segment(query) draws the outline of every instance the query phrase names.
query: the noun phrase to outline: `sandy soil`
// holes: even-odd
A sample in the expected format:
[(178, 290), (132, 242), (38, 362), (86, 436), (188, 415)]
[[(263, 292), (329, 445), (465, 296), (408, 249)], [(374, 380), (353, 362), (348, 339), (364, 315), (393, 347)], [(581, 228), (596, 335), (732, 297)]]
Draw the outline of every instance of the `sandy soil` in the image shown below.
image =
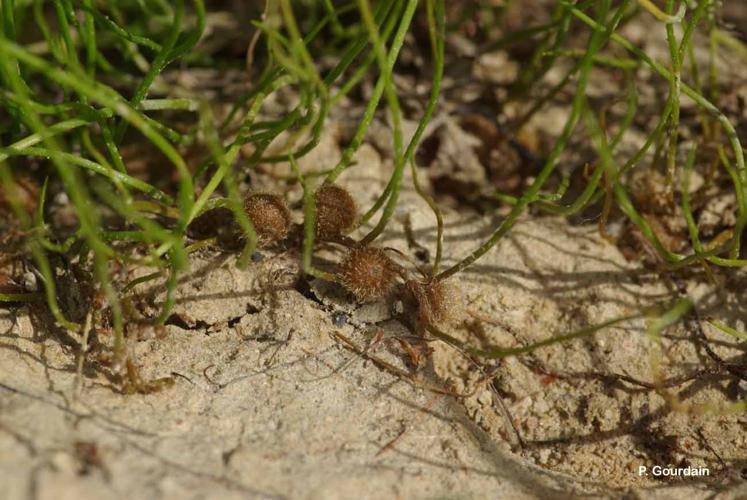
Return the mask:
[[(81, 397), (74, 399), (75, 342), (44, 328), (27, 308), (3, 311), (0, 346), (0, 490), (3, 498), (487, 498), (558, 498), (581, 494), (667, 498), (706, 498), (721, 491), (719, 498), (736, 498), (747, 493), (741, 476), (747, 442), (745, 415), (693, 415), (669, 410), (660, 394), (610, 377), (618, 374), (651, 382), (650, 345), (643, 320), (630, 321), (594, 335), (493, 364), (472, 359), (442, 342), (429, 342), (434, 353), (415, 371), (397, 336), (418, 344), (397, 316), (397, 297), (374, 304), (356, 304), (337, 287), (316, 281), (307, 286), (300, 282), (295, 251), (267, 252), (244, 273), (235, 268), (234, 257), (209, 250), (194, 256), (191, 273), (180, 284), (173, 324), (158, 332), (148, 328), (129, 345), (145, 378), (174, 377), (174, 386), (150, 395), (120, 395), (94, 370), (86, 370)], [(533, 342), (672, 300), (676, 294), (666, 277), (631, 264), (591, 226), (574, 227), (559, 218), (527, 218), (483, 260), (454, 279), (462, 305), (443, 329), (473, 346), (510, 348)], [(432, 248), (434, 233), (433, 215), (413, 191), (404, 191), (396, 221), (381, 241), (417, 261), (416, 252), (402, 237), (401, 222), (408, 213), (417, 244)], [(446, 264), (467, 253), (498, 221), (447, 210)], [(683, 326), (666, 331), (664, 364), (667, 376), (678, 376), (709, 364)], [(671, 389), (684, 401), (725, 405), (744, 395), (744, 386), (728, 387), (718, 372)], [(383, 180), (368, 173), (386, 171), (386, 162), (373, 147), (364, 147), (359, 158), (385, 167), (351, 171), (342, 180), (365, 206)], [(744, 318), (733, 318), (738, 298), (691, 285), (701, 315), (715, 314), (741, 329)], [(709, 466), (712, 477), (693, 481), (668, 481), (637, 475), (639, 465)], [(722, 335), (707, 329), (718, 353), (729, 358), (744, 352)], [(744, 273), (716, 277), (738, 290)], [(501, 400), (516, 423), (523, 447), (509, 425)], [(468, 395), (458, 398), (432, 392), (433, 386)], [(375, 358), (376, 362), (352, 351), (343, 338)], [(495, 375), (493, 387), (478, 381), (489, 372)], [(160, 292), (142, 287), (143, 296)]]

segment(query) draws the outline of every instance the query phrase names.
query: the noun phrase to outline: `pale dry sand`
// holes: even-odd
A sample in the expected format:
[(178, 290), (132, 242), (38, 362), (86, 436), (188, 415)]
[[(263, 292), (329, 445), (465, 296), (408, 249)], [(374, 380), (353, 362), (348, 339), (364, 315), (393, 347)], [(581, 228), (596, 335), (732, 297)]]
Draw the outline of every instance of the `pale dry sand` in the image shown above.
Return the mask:
[[(379, 339), (372, 354), (411, 374), (406, 356), (393, 337), (413, 335), (392, 315), (399, 309), (396, 298), (372, 304), (357, 305), (337, 287), (314, 281), (308, 290), (297, 286), (298, 256), (293, 252), (267, 252), (244, 273), (234, 267), (234, 257), (206, 251), (194, 256), (191, 272), (179, 286), (176, 309), (182, 324), (168, 326), (161, 336), (148, 327), (128, 345), (146, 378), (175, 376), (175, 386), (150, 395), (118, 395), (101, 375), (86, 369), (81, 397), (74, 399), (75, 341), (49, 331), (24, 308), (2, 312), (0, 328), (0, 498), (118, 498), (561, 498), (582, 495), (640, 498), (740, 498), (747, 494), (739, 471), (747, 465), (747, 419), (743, 414), (695, 416), (669, 411), (658, 393), (588, 375), (619, 374), (650, 381), (650, 341), (644, 336), (645, 322), (640, 319), (522, 357), (479, 367), (454, 348), (435, 341), (433, 355), (409, 381), (348, 350), (334, 334), (340, 333), (362, 348)], [(453, 279), (462, 303), (444, 330), (465, 342), (485, 348), (516, 347), (673, 300), (677, 295), (665, 277), (627, 262), (615, 246), (600, 238), (594, 225), (574, 227), (561, 218), (524, 218), (504, 240), (473, 267)], [(409, 187), (404, 192), (395, 219), (381, 241), (416, 262), (415, 251), (402, 236), (402, 221), (409, 215), (417, 242), (433, 251), (434, 216)], [(446, 210), (445, 264), (465, 255), (489, 234), (500, 219)], [(358, 155), (359, 165), (341, 178), (363, 207), (383, 188), (390, 166), (374, 146), (366, 145)], [(663, 339), (667, 375), (685, 374), (708, 363), (683, 326), (676, 326)], [(728, 387), (726, 377), (714, 375), (675, 388), (683, 401), (724, 405), (746, 395), (744, 386)], [(689, 284), (702, 315), (714, 315), (742, 330), (738, 296), (703, 285)], [(705, 481), (670, 482), (637, 476), (638, 465), (708, 466), (714, 475)], [(476, 381), (493, 366), (496, 386), (526, 445), (519, 448), (494, 394)], [(706, 329), (722, 356), (740, 358), (744, 350), (722, 334)], [(303, 160), (307, 167), (335, 156), (334, 141), (326, 137), (318, 151)], [(721, 290), (744, 290), (745, 274), (736, 272), (718, 276)], [(461, 399), (432, 393), (426, 385), (436, 385), (472, 395)], [(340, 254), (328, 250), (319, 255), (333, 262)], [(97, 460), (84, 452), (93, 445), (97, 450)]]

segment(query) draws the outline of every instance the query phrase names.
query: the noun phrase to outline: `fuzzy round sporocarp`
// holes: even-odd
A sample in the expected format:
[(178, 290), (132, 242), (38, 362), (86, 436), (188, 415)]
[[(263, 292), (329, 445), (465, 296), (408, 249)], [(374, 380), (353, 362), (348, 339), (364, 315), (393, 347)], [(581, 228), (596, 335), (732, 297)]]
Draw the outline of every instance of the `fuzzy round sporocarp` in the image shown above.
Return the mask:
[(223, 207), (219, 207), (207, 211), (195, 218), (187, 227), (187, 233), (191, 238), (198, 239), (205, 239), (213, 237), (218, 237), (222, 233), (232, 230), (232, 226), (234, 219), (234, 214), (230, 209)]
[(376, 247), (357, 247), (350, 250), (340, 267), (339, 275), (343, 286), (359, 300), (368, 300), (382, 297), (393, 288), (397, 275), (397, 265), (388, 257), (383, 249)]
[(315, 192), (316, 216), (316, 236), (321, 239), (328, 239), (336, 237), (342, 234), (353, 226), (356, 218), (356, 207), (355, 202), (347, 190), (332, 184), (324, 184)]
[(417, 318), (419, 323), (424, 326), (433, 325), (447, 320), (450, 316), (454, 307), (454, 293), (450, 286), (441, 280), (432, 279), (427, 281), (410, 280), (405, 283), (405, 291), (417, 310)]
[(263, 246), (268, 246), (284, 240), (288, 235), (291, 223), (291, 215), (284, 199), (277, 195), (266, 193), (257, 193), (249, 196), (245, 199), (244, 208), (247, 216), (251, 221), (257, 233), (258, 239), (258, 243)]

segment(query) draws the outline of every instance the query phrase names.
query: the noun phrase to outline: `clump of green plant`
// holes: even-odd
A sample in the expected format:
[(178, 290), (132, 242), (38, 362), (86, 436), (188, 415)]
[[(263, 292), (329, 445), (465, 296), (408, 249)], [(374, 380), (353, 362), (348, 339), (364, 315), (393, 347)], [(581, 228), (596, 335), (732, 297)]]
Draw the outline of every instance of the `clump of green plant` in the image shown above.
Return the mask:
[[(5, 302), (44, 300), (57, 325), (81, 335), (80, 360), (92, 345), (103, 345), (113, 356), (112, 371), (136, 389), (151, 387), (139, 380), (125, 345), (129, 326), (126, 306), (137, 285), (160, 279), (167, 292), (152, 325), (163, 325), (171, 315), (178, 278), (188, 267), (189, 253), (212, 243), (239, 253), (237, 265), (247, 267), (256, 248), (293, 240), (291, 218), (282, 194), (246, 194), (240, 180), (260, 165), (291, 164), (295, 183), (303, 189), (301, 266), (307, 275), (343, 284), (359, 299), (383, 296), (400, 280), (398, 292), (412, 307), (421, 329), (454, 343), (439, 327), (448, 315), (454, 292), (447, 283), (497, 245), (529, 207), (566, 216), (599, 206), (602, 230), (614, 209), (638, 229), (667, 269), (700, 266), (742, 267), (747, 261), (740, 254), (747, 213), (744, 191), (747, 175), (742, 147), (732, 122), (719, 110), (714, 61), (726, 35), (715, 27), (715, 1), (667, 2), (663, 9), (643, 0), (557, 3), (549, 23), (506, 34), (495, 46), (506, 47), (529, 40), (537, 46), (508, 97), (532, 103), (514, 125), (516, 131), (564, 89), (573, 88), (566, 124), (521, 197), (497, 193), (494, 200), (511, 203), (511, 211), (473, 252), (442, 270), (443, 220), (436, 199), (419, 184), (415, 153), (439, 102), (446, 61), (447, 6), (445, 0), (402, 0), (323, 2), (308, 6), (286, 0), (268, 1), (253, 23), (256, 30), (240, 63), (251, 62), (251, 79), (226, 113), (197, 93), (165, 78), (177, 62), (187, 67), (219, 62), (220, 54), (201, 53), (199, 44), (209, 18), (202, 0), (167, 2), (61, 0), (49, 5), (42, 2), (2, 1), (0, 44), (0, 177), (3, 206), (15, 215), (11, 225), (24, 251), (14, 257), (38, 276), (39, 289), (0, 295)], [(435, 259), (423, 277), (412, 278), (374, 243), (390, 224), (410, 165), (414, 188), (432, 208), (437, 225)], [(671, 206), (679, 202), (691, 243), (689, 251), (677, 254), (666, 247), (648, 219), (631, 200), (630, 172), (645, 167), (651, 149), (663, 162)], [(349, 168), (367, 168), (353, 162), (376, 113), (385, 107), (391, 124), (393, 167), (388, 183), (371, 207), (362, 207), (336, 182)], [(393, 77), (400, 53), (419, 15), (425, 27), (430, 90), (412, 136), (405, 142), (401, 104)], [(705, 162), (710, 181), (729, 185), (738, 198), (737, 223), (722, 236), (703, 242), (692, 212), (686, 179)], [(317, 147), (331, 110), (366, 80), (373, 84), (355, 131), (337, 163), (303, 172), (296, 161)], [(668, 83), (669, 94), (647, 142), (631, 156), (623, 159), (617, 150), (637, 115), (636, 72), (645, 65)], [(112, 341), (107, 344), (100, 322), (74, 320), (59, 298), (61, 260), (85, 262), (93, 277), (92, 295), (101, 299)], [(627, 110), (618, 124), (605, 119), (588, 102), (587, 89), (594, 70), (620, 71), (628, 83)], [(620, 35), (621, 25), (645, 14), (664, 24), (671, 58), (666, 64), (655, 60)], [(583, 129), (584, 142), (594, 151), (593, 170), (571, 200), (567, 179), (582, 172), (559, 173), (561, 158)], [(170, 180), (134, 173), (126, 148), (138, 144), (153, 148), (174, 173)], [(681, 100), (687, 98), (698, 104), (703, 135), (689, 145), (679, 142)], [(314, 256), (320, 240), (347, 246), (338, 275), (316, 268)], [(700, 30), (711, 39), (709, 86), (705, 86), (694, 60), (693, 35)], [(283, 116), (268, 117), (262, 113), (269, 96), (289, 89), (299, 98)], [(532, 85), (562, 60), (569, 69), (559, 83), (541, 95), (532, 95)], [(524, 349), (490, 353), (468, 348), (484, 358), (514, 355), (552, 343), (592, 334), (612, 321)], [(149, 267), (152, 272), (130, 283), (119, 283), (114, 272), (125, 263)], [(50, 219), (56, 213), (49, 201), (64, 199), (75, 219), (66, 225)], [(473, 9), (499, 22), (512, 5), (482, 6)], [(39, 193), (38, 204), (29, 204), (22, 194), (28, 178)], [(573, 32), (586, 31), (584, 49), (569, 48)], [(688, 308), (678, 301), (672, 309), (680, 319)], [(684, 166), (680, 160), (684, 146), (690, 147)], [(364, 230), (357, 240), (350, 237), (352, 229)], [(546, 187), (561, 177), (557, 191)]]

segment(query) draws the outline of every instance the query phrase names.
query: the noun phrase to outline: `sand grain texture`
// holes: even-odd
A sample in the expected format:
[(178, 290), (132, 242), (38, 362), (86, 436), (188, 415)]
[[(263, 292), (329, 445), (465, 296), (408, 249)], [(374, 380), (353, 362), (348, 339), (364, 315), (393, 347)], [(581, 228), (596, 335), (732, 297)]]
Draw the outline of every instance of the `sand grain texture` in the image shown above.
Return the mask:
[[(670, 411), (656, 392), (608, 378), (618, 374), (650, 382), (649, 343), (643, 319), (499, 363), (469, 359), (452, 347), (432, 341), (433, 355), (415, 374), (394, 337), (413, 335), (394, 314), (400, 306), (395, 298), (359, 305), (339, 287), (317, 281), (302, 285), (296, 251), (262, 251), (263, 258), (242, 273), (235, 266), (235, 257), (208, 250), (194, 255), (190, 270), (179, 285), (173, 320), (160, 335), (148, 327), (128, 345), (145, 379), (174, 376), (175, 386), (149, 395), (120, 395), (101, 374), (87, 365), (81, 397), (73, 400), (76, 340), (51, 330), (26, 308), (3, 310), (0, 320), (0, 494), (4, 499), (41, 498), (560, 498), (581, 494), (651, 498), (705, 498), (717, 491), (726, 499), (746, 494), (737, 472), (746, 466), (745, 415), (694, 416)], [(667, 277), (626, 261), (616, 247), (600, 237), (595, 226), (571, 226), (564, 218), (524, 217), (509, 235), (480, 261), (448, 282), (459, 291), (459, 306), (443, 329), (462, 341), (486, 349), (519, 347), (678, 298)], [(408, 216), (416, 242), (432, 252), (435, 234), (433, 214), (413, 190), (408, 176), (392, 223), (377, 243), (396, 249), (416, 263), (419, 257), (403, 236), (403, 223)], [(501, 219), (446, 208), (445, 266), (457, 261), (487, 237)], [(353, 168), (339, 180), (363, 207), (385, 186), (391, 162), (370, 146), (363, 147), (358, 159), (372, 168)], [(664, 343), (667, 376), (682, 375), (709, 364), (683, 325), (666, 331)], [(726, 377), (706, 376), (672, 389), (684, 401), (725, 405), (744, 395), (744, 386), (728, 387)], [(714, 312), (734, 327), (744, 329), (737, 296), (700, 284), (687, 284), (703, 318)], [(637, 476), (638, 465), (710, 466), (713, 476), (705, 481), (674, 483)], [(342, 334), (362, 350), (378, 338), (373, 354), (420, 381), (415, 385), (348, 350), (334, 334)], [(527, 446), (517, 447), (504, 416), (487, 386), (474, 386), (487, 370), (495, 372), (495, 384)], [(305, 168), (338, 155), (332, 125), (318, 148), (302, 160)], [(741, 357), (740, 346), (707, 327), (714, 349), (727, 359)], [(722, 290), (743, 290), (744, 272), (717, 275)], [(322, 249), (320, 265), (332, 268), (342, 253)], [(424, 386), (438, 386), (471, 396), (461, 398), (436, 395)], [(141, 285), (137, 292), (161, 301), (163, 291)], [(428, 183), (428, 172), (423, 168), (421, 182)]]

